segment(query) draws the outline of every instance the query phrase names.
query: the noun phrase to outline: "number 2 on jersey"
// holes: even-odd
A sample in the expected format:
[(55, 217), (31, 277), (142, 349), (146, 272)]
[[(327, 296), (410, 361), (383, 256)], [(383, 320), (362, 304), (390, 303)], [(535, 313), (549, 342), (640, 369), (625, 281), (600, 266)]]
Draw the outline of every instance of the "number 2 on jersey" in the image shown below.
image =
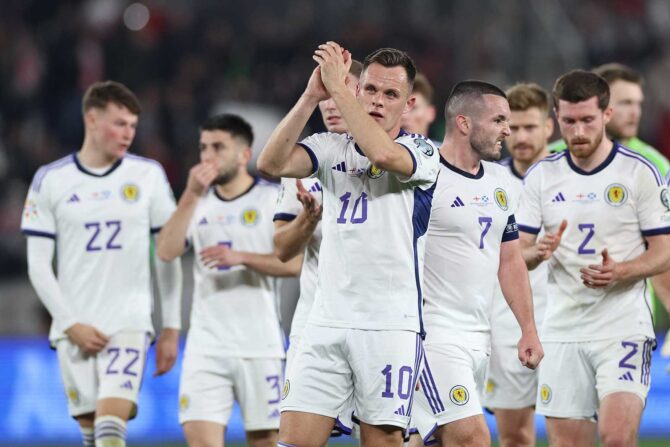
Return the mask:
[(595, 233), (595, 225), (590, 223), (585, 223), (583, 224), (579, 224), (578, 228), (580, 232), (584, 232), (586, 230), (587, 232), (584, 239), (578, 248), (578, 254), (582, 255), (586, 255), (595, 254), (596, 250), (593, 248), (586, 248), (586, 246), (591, 240)]
[[(123, 247), (115, 241), (121, 230), (121, 221), (117, 220), (101, 222), (93, 222), (85, 223), (84, 225), (86, 229), (92, 232), (92, 234), (86, 246), (86, 251), (92, 252), (93, 251), (100, 251), (104, 249), (111, 250), (117, 250)], [(98, 237), (102, 231), (102, 228), (107, 228), (111, 234), (107, 237), (107, 241), (104, 247), (97, 242)]]
[[(367, 219), (367, 194), (363, 191), (360, 196), (356, 200), (353, 207), (349, 221), (353, 224), (359, 224), (365, 222)], [(337, 219), (337, 224), (347, 224), (347, 219), (345, 216), (349, 205), (351, 193), (347, 192), (339, 198), (342, 203), (342, 207), (340, 215)], [(359, 206), (361, 207), (360, 216), (356, 217)]]

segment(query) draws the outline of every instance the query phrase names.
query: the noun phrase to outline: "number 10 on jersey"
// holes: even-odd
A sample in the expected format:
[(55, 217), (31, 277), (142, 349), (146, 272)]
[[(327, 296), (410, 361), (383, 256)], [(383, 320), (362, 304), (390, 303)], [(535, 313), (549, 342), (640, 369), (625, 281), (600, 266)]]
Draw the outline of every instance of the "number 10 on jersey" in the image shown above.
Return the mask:
[[(367, 194), (363, 191), (360, 196), (355, 201), (350, 215), (349, 222), (352, 224), (359, 224), (365, 222), (367, 219)], [(342, 203), (341, 211), (337, 221), (338, 224), (346, 224), (348, 220), (346, 216), (350, 201), (351, 193), (347, 192), (339, 198)]]

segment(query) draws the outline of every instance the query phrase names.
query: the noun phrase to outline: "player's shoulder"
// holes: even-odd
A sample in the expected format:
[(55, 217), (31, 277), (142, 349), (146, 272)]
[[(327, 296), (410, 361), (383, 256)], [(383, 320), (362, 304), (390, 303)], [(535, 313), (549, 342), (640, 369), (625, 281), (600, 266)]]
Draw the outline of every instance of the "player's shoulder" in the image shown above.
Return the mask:
[(164, 174), (164, 169), (161, 163), (156, 160), (146, 157), (142, 156), (132, 153), (126, 153), (123, 159), (123, 163), (133, 168), (147, 170)]
[(525, 174), (524, 178), (528, 178), (531, 176), (537, 175), (545, 170), (555, 168), (567, 157), (568, 151), (559, 151), (561, 152), (554, 153), (538, 161), (532, 165), (530, 167)]
[(618, 155), (619, 154), (623, 156), (626, 163), (630, 164), (633, 168), (645, 173), (653, 176), (658, 185), (663, 185), (666, 183), (664, 178), (660, 173), (658, 169), (650, 160), (639, 153), (619, 143), (615, 143), (615, 149)]
[(318, 142), (320, 144), (342, 145), (346, 145), (353, 141), (353, 137), (347, 133), (337, 133), (331, 132), (325, 131), (327, 132), (318, 132), (310, 135), (300, 142), (303, 144), (310, 145), (310, 143)]
[(61, 175), (68, 175), (63, 173), (69, 173), (68, 168), (76, 167), (75, 160), (75, 154), (70, 154), (45, 165), (39, 167), (34, 176), (31, 187), (35, 192), (39, 192), (44, 182), (47, 177), (51, 178), (58, 177)]

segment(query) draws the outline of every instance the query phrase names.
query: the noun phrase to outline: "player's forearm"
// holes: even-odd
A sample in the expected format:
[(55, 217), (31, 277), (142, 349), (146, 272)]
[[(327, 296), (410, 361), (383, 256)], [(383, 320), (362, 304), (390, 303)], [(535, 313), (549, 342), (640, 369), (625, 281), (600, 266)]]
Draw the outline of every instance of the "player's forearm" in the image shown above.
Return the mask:
[(294, 277), (299, 275), (302, 263), (302, 256), (298, 256), (285, 263), (281, 261), (273, 254), (262, 254), (246, 252), (240, 252), (242, 264), (248, 268), (263, 274), (278, 277)]
[(413, 164), (409, 153), (393, 141), (386, 132), (360, 105), (349, 89), (345, 87), (336, 91), (332, 92), (333, 98), (347, 124), (349, 133), (353, 136), (357, 144), (366, 156), (375, 167), (407, 176), (412, 175)]
[(536, 236), (526, 233), (520, 232), (520, 238), (521, 252), (522, 256), (528, 271), (533, 270), (543, 261), (539, 255), (537, 249), (535, 245), (536, 241)]
[(647, 238), (647, 250), (640, 256), (632, 260), (617, 263), (615, 267), (615, 277), (618, 282), (635, 282), (670, 270), (670, 235), (658, 235)]
[(300, 178), (309, 176), (312, 172), (307, 172), (297, 173), (291, 170), (289, 163), (297, 142), (308, 121), (318, 104), (318, 100), (306, 95), (302, 95), (294, 106), (276, 128), (271, 135), (260, 154), (257, 161), (257, 167), (259, 171), (267, 175), (275, 177), (285, 177)]
[(182, 255), (185, 249), (185, 243), (189, 225), (200, 198), (191, 192), (187, 190), (181, 195), (177, 208), (166, 224), (162, 228), (157, 238), (157, 254), (160, 259), (165, 262), (169, 262)]
[(28, 272), (29, 278), (38, 296), (49, 312), (55, 322), (59, 325), (61, 330), (65, 331), (77, 322), (76, 316), (70, 310), (62, 294), (52, 266), (53, 255), (55, 250), (55, 242), (51, 239), (39, 237), (28, 237), (27, 246)]
[(523, 333), (533, 333), (537, 331), (534, 318), (534, 313), (532, 295), (526, 265), (520, 251), (501, 259), (498, 276), (502, 292)]
[(182, 283), (182, 271), (180, 259), (175, 259), (169, 262), (165, 262), (155, 258), (155, 267), (156, 277), (161, 304), (162, 328), (181, 329), (181, 305)]
[(312, 236), (317, 226), (319, 221), (309, 219), (305, 213), (301, 212), (295, 219), (279, 227), (276, 227), (273, 238), (275, 248), (274, 252), (281, 262), (286, 262), (303, 253), (307, 244)]

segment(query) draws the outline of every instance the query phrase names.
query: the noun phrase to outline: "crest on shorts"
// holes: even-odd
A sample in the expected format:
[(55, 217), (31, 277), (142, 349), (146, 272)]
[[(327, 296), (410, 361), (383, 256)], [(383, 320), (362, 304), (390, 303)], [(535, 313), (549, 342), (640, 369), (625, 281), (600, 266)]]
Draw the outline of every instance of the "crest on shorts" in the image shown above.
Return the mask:
[(128, 202), (136, 202), (139, 197), (139, 189), (137, 185), (132, 183), (127, 183), (122, 186), (121, 191), (121, 195), (124, 200)]
[(608, 185), (605, 191), (605, 199), (608, 204), (612, 206), (617, 207), (623, 205), (626, 201), (628, 197), (628, 193), (626, 189), (623, 185), (618, 183)]
[(451, 401), (456, 405), (461, 406), (466, 404), (469, 400), (469, 394), (468, 389), (461, 385), (455, 385), (450, 391), (449, 396)]
[(244, 211), (242, 215), (242, 223), (248, 226), (254, 225), (257, 223), (258, 217), (258, 212), (257, 210), (253, 208), (249, 208)]
[(546, 384), (542, 384), (540, 388), (540, 400), (543, 404), (547, 404), (551, 401), (552, 397), (552, 392), (551, 388), (547, 385)]
[(494, 191), (494, 198), (496, 203), (503, 211), (507, 211), (509, 207), (507, 194), (506, 193), (502, 188), (496, 188)]
[(493, 380), (489, 379), (488, 379), (485, 386), (485, 393), (490, 395), (491, 394), (492, 394), (495, 388), (495, 384)]
[(425, 155), (429, 157), (433, 155), (434, 151), (432, 145), (428, 143), (425, 139), (419, 138), (415, 138), (413, 141), (419, 150)]
[(290, 382), (287, 378), (284, 383), (282, 391), (282, 395), (281, 399), (284, 400), (288, 395), (290, 391)]
[(79, 393), (77, 389), (73, 387), (68, 387), (66, 392), (67, 394), (68, 400), (72, 403), (70, 404), (77, 405), (79, 402)]
[(661, 202), (665, 207), (667, 211), (670, 211), (670, 202), (668, 190), (667, 188), (663, 188), (661, 192), (660, 197)]
[(382, 170), (371, 164), (367, 171), (367, 176), (372, 179), (376, 179), (382, 176), (385, 172), (386, 171)]
[(189, 399), (188, 395), (184, 394), (183, 393), (180, 397), (179, 402), (179, 407), (180, 411), (184, 411), (188, 408), (189, 404)]

